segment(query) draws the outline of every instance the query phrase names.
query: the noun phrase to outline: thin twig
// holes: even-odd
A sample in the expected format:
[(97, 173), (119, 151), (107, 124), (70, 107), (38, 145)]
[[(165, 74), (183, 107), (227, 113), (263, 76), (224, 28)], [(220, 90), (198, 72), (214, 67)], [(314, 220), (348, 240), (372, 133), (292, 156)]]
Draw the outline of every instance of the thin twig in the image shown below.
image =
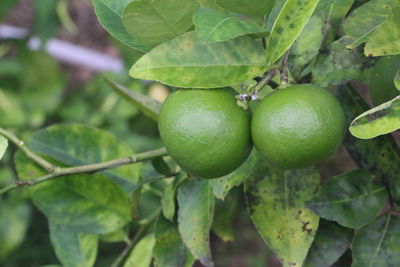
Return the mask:
[(101, 171), (122, 166), (139, 162), (147, 160), (168, 155), (168, 153), (165, 148), (160, 148), (160, 149), (148, 151), (127, 157), (108, 161), (100, 163), (91, 164), (79, 166), (72, 167), (58, 168), (52, 172), (48, 174), (38, 178), (31, 180), (17, 181), (6, 187), (0, 190), (0, 195), (8, 192), (20, 187), (25, 186), (33, 186), (43, 182), (63, 176), (75, 174), (95, 173)]
[(49, 172), (51, 172), (55, 171), (58, 167), (49, 162), (32, 151), (26, 146), (26, 144), (15, 135), (11, 132), (4, 129), (0, 127), (0, 135), (2, 135), (17, 146), (17, 147), (25, 153), (27, 157), (31, 159)]
[(281, 80), (281, 84), (287, 84), (288, 82), (288, 78), (287, 63), (289, 54), (289, 50), (288, 53), (287, 51), (282, 59), (280, 69), (279, 68)]
[(116, 259), (112, 264), (110, 267), (118, 267), (126, 257), (139, 240), (146, 229), (146, 226), (144, 225), (139, 228), (132, 240)]
[(257, 84), (254, 88), (253, 90), (254, 92), (258, 92), (264, 88), (272, 79), (277, 73), (277, 70), (275, 69), (271, 69), (273, 70), (268, 71), (263, 77)]

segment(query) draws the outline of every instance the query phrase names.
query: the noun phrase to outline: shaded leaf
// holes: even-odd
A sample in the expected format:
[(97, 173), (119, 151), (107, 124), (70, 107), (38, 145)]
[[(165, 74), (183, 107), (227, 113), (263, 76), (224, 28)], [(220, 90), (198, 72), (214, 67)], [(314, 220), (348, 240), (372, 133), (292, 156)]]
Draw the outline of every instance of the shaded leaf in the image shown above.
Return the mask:
[(1, 136), (0, 137), (0, 159), (2, 158), (8, 146), (8, 143), (7, 139)]
[(284, 266), (302, 266), (304, 260), (311, 245), (318, 227), (319, 216), (317, 216), (305, 206), (305, 202), (309, 200), (313, 195), (319, 184), (319, 175), (313, 168), (292, 171), (288, 171), (284, 173), (273, 170), (262, 164), (258, 164), (253, 173), (253, 178), (245, 183), (245, 189), (247, 206), (252, 219), (258, 231), (268, 246), (277, 256), (282, 262)]
[(123, 22), (128, 33), (134, 38), (147, 45), (154, 47), (183, 33), (191, 29), (193, 25), (192, 22), (192, 16), (194, 12), (199, 6), (195, 0), (134, 0), (125, 7), (123, 14)]
[(189, 180), (181, 185), (178, 191), (178, 203), (179, 207), (178, 218), (178, 228), (183, 241), (189, 249), (196, 259), (200, 260), (203, 265), (208, 266), (213, 266), (211, 255), (209, 239), (209, 234), (212, 224), (214, 211), (215, 201), (211, 188), (207, 180), (199, 181), (193, 180)]
[[(358, 139), (347, 133), (344, 144), (350, 155), (359, 167), (372, 172), (388, 184), (391, 191), (392, 199), (395, 203), (400, 204), (400, 185), (398, 175), (400, 172), (400, 151), (396, 143), (391, 135), (380, 136), (380, 137), (369, 140)], [(350, 124), (354, 117), (361, 113), (365, 110), (369, 108), (365, 102), (352, 86), (348, 85), (341, 88), (338, 93), (338, 97), (345, 111), (346, 123)]]
[(244, 1), (238, 0), (217, 0), (217, 3), (222, 7), (228, 10), (251, 17), (260, 18), (264, 18), (265, 15), (269, 14), (273, 6), (274, 2), (275, 1), (267, 0), (248, 0)]
[(367, 2), (363, 5), (351, 13), (344, 25), (344, 31), (346, 35), (351, 41), (347, 44), (347, 48), (351, 48), (352, 49), (367, 41), (371, 34), (383, 24), (386, 20), (391, 12), (391, 9), (400, 1), (396, 0), (372, 0)]
[(158, 116), (161, 109), (161, 103), (148, 96), (144, 95), (140, 93), (123, 86), (111, 80), (112, 79), (105, 78), (105, 80), (116, 93), (143, 112), (143, 114), (152, 119), (156, 121), (158, 120)]
[(387, 19), (376, 31), (371, 34), (365, 47), (364, 52), (366, 56), (372, 56), (395, 55), (400, 54), (400, 7), (393, 9), (391, 13)]
[(121, 0), (117, 1), (109, 0), (93, 0), (93, 3), (97, 17), (102, 26), (113, 36), (120, 41), (132, 48), (134, 48), (140, 51), (150, 51), (151, 47), (140, 42), (140, 39), (134, 38), (128, 34), (123, 24), (122, 19), (124, 7), (133, 0)]
[(49, 221), (50, 236), (51, 242), (58, 259), (60, 260), (64, 267), (88, 267), (93, 266), (96, 259), (97, 253), (98, 238), (97, 235), (76, 232), (65, 225), (60, 225)]
[(111, 243), (118, 242), (123, 242), (129, 239), (128, 234), (128, 227), (123, 227), (112, 232), (104, 234), (99, 236), (100, 240), (100, 241), (105, 242)]
[(162, 157), (159, 157), (152, 160), (151, 159), (151, 163), (155, 170), (159, 173), (163, 175), (168, 176), (172, 175), (173, 173), (171, 169)]
[(155, 240), (154, 233), (150, 233), (152, 234), (148, 234), (141, 239), (135, 246), (128, 257), (125, 262), (124, 267), (149, 267), (151, 263), (153, 254), (153, 248), (155, 244)]
[(307, 204), (308, 207), (324, 219), (335, 221), (346, 227), (353, 228), (359, 228), (371, 222), (378, 214), (383, 207), (386, 201), (388, 195), (385, 187), (381, 184), (375, 182), (372, 174), (363, 170), (353, 170), (332, 178), (323, 184), (318, 194), (311, 200)]
[(355, 137), (363, 139), (370, 139), (378, 136), (390, 133), (400, 128), (400, 96), (392, 100), (371, 109), (358, 116), (351, 124), (349, 130)]
[(341, 26), (342, 25), (342, 21), (346, 15), (349, 11), (355, 1), (356, 0), (320, 0), (315, 10), (315, 14), (319, 14), (322, 13), (325, 15), (326, 23), (328, 23), (330, 27), (332, 27), (334, 32), (337, 32)]
[(156, 80), (166, 84), (178, 87), (193, 88), (212, 88), (223, 87), (244, 82), (265, 72), (267, 68), (263, 59), (263, 49), (260, 43), (246, 36), (237, 38), (233, 40), (206, 45), (201, 43), (197, 38), (195, 32), (190, 32), (182, 35), (157, 47), (137, 61), (130, 71), (130, 75), (134, 78), (150, 80)]
[(201, 8), (196, 11), (193, 18), (193, 22), (196, 27), (196, 32), (198, 37), (200, 41), (208, 44), (223, 41), (230, 40), (240, 36), (256, 33), (265, 33), (266, 31), (264, 28), (259, 26), (254, 22), (247, 20), (240, 19), (226, 12), (216, 10), (208, 8)]
[(156, 240), (155, 245), (153, 250), (155, 261), (155, 265), (159, 267), (174, 267), (178, 266), (187, 267), (191, 267), (195, 260), (194, 258), (184, 244), (178, 231), (177, 226), (175, 223), (167, 221), (163, 216), (159, 216), (156, 226), (155, 231), (155, 236)]
[(352, 262), (352, 252), (349, 248), (339, 259), (338, 261), (334, 263), (331, 267), (338, 267), (351, 266)]
[(302, 31), (304, 27), (313, 13), (315, 8), (318, 3), (318, 0), (287, 0), (279, 14), (273, 27), (267, 43), (266, 56), (267, 64), (271, 65), (277, 61), (280, 57), (284, 55), (286, 51), (290, 49), (290, 48)]
[(356, 232), (352, 246), (353, 254), (353, 260), (352, 267), (370, 266), (370, 267), (393, 266), (400, 266), (400, 253), (399, 249), (400, 245), (400, 219), (397, 217), (390, 214), (386, 214), (379, 217), (372, 223), (369, 225)]
[(336, 224), (337, 223), (321, 220), (320, 221), (319, 227), (313, 243), (309, 251), (305, 262), (303, 267), (323, 267), (330, 266), (338, 260), (345, 252), (349, 246), (352, 240), (352, 230), (344, 228)]
[(400, 91), (400, 68), (396, 73), (394, 80), (395, 85), (398, 90)]
[(224, 242), (233, 241), (235, 237), (234, 236), (234, 227), (235, 217), (237, 209), (239, 197), (239, 192), (235, 190), (229, 194), (227, 198), (223, 201), (219, 200), (216, 201), (215, 212), (215, 216), (213, 222), (212, 229), (215, 234), (221, 238)]
[(164, 217), (172, 221), (175, 215), (176, 207), (175, 199), (176, 193), (176, 191), (180, 184), (186, 180), (187, 179), (187, 175), (185, 173), (181, 172), (175, 178), (175, 179), (166, 186), (164, 193), (161, 200), (162, 210)]

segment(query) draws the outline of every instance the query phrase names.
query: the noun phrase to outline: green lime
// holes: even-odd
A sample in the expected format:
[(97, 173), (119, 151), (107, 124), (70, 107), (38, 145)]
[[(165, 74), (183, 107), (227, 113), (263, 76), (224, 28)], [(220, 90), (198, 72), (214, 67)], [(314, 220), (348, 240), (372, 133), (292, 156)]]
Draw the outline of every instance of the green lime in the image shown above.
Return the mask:
[(159, 116), (158, 125), (162, 141), (173, 159), (186, 171), (193, 176), (204, 178), (215, 178), (223, 176), (233, 171), (243, 163), (250, 153), (252, 146), (250, 130), (250, 126), (251, 120), (249, 114), (238, 106), (234, 97), (233, 91), (226, 89), (209, 89), (205, 90), (195, 89), (183, 89), (170, 94), (163, 105)]
[(273, 166), (283, 169), (291, 169), (307, 167), (316, 163), (332, 155), (342, 143), (345, 131), (345, 121), (343, 109), (334, 96), (328, 91), (312, 85), (306, 84), (287, 87), (277, 91), (269, 95), (259, 104), (254, 112), (252, 123), (252, 134), (254, 145), (261, 155)]
[(373, 103), (376, 106), (393, 99), (400, 93), (395, 87), (394, 80), (396, 73), (400, 68), (400, 56), (388, 56), (379, 58), (377, 63), (370, 71), (369, 79), (370, 93)]

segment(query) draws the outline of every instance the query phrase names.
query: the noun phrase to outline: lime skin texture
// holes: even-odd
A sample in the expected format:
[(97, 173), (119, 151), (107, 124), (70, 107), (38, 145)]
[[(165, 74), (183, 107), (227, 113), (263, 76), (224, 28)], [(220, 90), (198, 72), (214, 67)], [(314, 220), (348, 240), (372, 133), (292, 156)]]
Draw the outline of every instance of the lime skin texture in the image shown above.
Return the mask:
[(240, 108), (236, 103), (234, 92), (230, 89), (182, 89), (171, 93), (163, 104), (159, 117), (158, 125), (162, 141), (170, 155), (183, 169), (194, 177), (211, 179), (227, 175), (239, 167), (247, 158), (252, 148), (250, 128), (251, 120), (249, 113)]
[(388, 56), (379, 58), (377, 63), (370, 71), (369, 81), (370, 93), (373, 103), (376, 106), (393, 99), (400, 93), (395, 87), (394, 80), (396, 73), (400, 68), (400, 55), (395, 56)]
[(258, 152), (273, 166), (284, 170), (302, 168), (313, 165), (318, 162), (325, 159), (334, 154), (343, 142), (345, 131), (345, 119), (343, 110), (340, 104), (334, 96), (326, 90), (309, 84), (296, 85), (281, 89), (269, 95), (261, 101), (254, 112), (251, 126), (253, 142)]

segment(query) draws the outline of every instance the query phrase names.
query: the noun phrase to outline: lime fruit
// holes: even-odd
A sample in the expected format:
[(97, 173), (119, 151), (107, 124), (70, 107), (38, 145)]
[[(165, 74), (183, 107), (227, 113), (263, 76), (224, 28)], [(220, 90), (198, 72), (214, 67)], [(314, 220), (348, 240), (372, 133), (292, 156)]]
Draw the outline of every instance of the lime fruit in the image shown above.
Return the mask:
[(252, 146), (250, 130), (251, 120), (249, 114), (239, 107), (236, 103), (233, 92), (229, 89), (209, 89), (205, 90), (183, 89), (169, 95), (163, 105), (159, 116), (158, 125), (162, 141), (173, 159), (186, 171), (193, 176), (204, 178), (215, 178), (223, 176), (233, 171), (243, 163), (250, 153)]
[(259, 153), (273, 166), (283, 169), (291, 169), (307, 167), (316, 163), (328, 157), (334, 153), (342, 143), (345, 131), (345, 119), (343, 110), (341, 106), (334, 96), (328, 91), (309, 84), (291, 86), (277, 91), (269, 95), (258, 105), (253, 114), (251, 130), (254, 144)]
[(394, 78), (397, 72), (400, 68), (400, 56), (388, 56), (379, 58), (377, 63), (370, 71), (369, 79), (370, 95), (375, 106), (379, 105), (383, 103), (391, 100), (400, 94), (400, 93), (396, 88), (394, 82)]

